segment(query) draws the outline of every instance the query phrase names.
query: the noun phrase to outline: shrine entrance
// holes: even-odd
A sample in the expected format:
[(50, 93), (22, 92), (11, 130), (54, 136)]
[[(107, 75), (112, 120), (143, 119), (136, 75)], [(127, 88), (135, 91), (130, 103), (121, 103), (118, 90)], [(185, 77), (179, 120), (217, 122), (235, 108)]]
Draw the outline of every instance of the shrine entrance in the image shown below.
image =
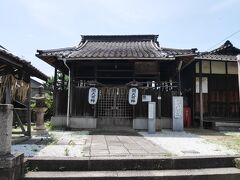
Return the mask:
[(99, 96), (97, 104), (97, 116), (98, 118), (97, 123), (97, 127), (99, 128), (104, 127), (127, 127), (132, 128), (133, 108), (128, 102), (128, 89), (125, 87), (103, 87), (99, 89)]

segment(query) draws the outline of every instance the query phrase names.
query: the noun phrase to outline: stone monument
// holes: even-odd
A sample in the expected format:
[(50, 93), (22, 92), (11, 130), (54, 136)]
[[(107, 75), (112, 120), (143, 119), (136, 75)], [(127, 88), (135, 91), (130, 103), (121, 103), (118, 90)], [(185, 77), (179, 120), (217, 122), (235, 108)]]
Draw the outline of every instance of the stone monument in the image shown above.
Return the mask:
[(21, 176), (23, 176), (23, 166), (24, 158), (23, 154), (11, 154), (11, 150), (12, 132), (13, 112), (13, 105), (11, 104), (0, 104), (0, 179), (12, 180), (16, 180), (20, 179)]
[(37, 94), (33, 97), (31, 98), (35, 100), (36, 100), (36, 106), (37, 107), (33, 108), (33, 110), (36, 114), (36, 127), (33, 129), (36, 130), (35, 134), (38, 135), (46, 135), (49, 133), (46, 130), (44, 123), (44, 115), (48, 108), (47, 107), (45, 103), (45, 100), (46, 98), (43, 91), (43, 86), (40, 86), (39, 89), (39, 94)]

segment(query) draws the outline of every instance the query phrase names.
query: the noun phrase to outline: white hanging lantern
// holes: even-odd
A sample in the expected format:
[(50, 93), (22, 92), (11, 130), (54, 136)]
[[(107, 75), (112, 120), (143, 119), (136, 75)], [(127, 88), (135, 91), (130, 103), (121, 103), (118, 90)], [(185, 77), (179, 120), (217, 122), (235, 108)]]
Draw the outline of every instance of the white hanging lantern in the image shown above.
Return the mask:
[(94, 87), (92, 87), (89, 89), (88, 100), (89, 104), (92, 104), (93, 105), (97, 103), (98, 95), (98, 89)]
[(129, 90), (129, 94), (128, 98), (129, 104), (134, 105), (136, 105), (138, 100), (138, 89), (136, 88), (130, 88)]

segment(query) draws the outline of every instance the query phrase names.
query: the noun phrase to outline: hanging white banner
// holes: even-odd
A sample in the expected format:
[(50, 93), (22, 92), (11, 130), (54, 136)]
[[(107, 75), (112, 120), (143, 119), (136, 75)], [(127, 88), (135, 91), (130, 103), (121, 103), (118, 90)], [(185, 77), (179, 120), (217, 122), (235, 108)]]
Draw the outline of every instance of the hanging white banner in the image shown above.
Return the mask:
[(98, 89), (94, 87), (92, 87), (89, 89), (88, 100), (89, 104), (96, 104), (97, 103), (98, 95)]
[(136, 88), (130, 88), (129, 90), (129, 94), (128, 98), (129, 104), (134, 105), (136, 105), (138, 100), (138, 89)]

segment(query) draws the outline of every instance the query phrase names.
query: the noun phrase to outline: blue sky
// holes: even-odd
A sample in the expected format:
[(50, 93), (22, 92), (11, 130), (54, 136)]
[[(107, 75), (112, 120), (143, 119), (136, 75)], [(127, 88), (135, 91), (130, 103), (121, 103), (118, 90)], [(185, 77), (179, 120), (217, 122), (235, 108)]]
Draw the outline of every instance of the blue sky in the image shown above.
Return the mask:
[[(240, 13), (239, 9), (240, 5), (240, 0), (203, 0), (199, 1), (193, 0), (84, 0), (2, 0), (0, 7), (0, 15), (1, 19), (0, 32), (0, 44), (21, 57), (24, 57), (43, 72), (50, 76), (53, 75), (53, 68), (47, 64), (35, 57), (36, 50), (74, 46), (78, 44), (81, 39), (80, 35), (109, 34), (159, 34), (159, 41), (161, 46), (176, 48), (197, 48), (201, 51), (205, 51), (231, 34), (240, 30)], [(240, 48), (240, 32), (234, 36), (229, 38), (234, 45)]]

